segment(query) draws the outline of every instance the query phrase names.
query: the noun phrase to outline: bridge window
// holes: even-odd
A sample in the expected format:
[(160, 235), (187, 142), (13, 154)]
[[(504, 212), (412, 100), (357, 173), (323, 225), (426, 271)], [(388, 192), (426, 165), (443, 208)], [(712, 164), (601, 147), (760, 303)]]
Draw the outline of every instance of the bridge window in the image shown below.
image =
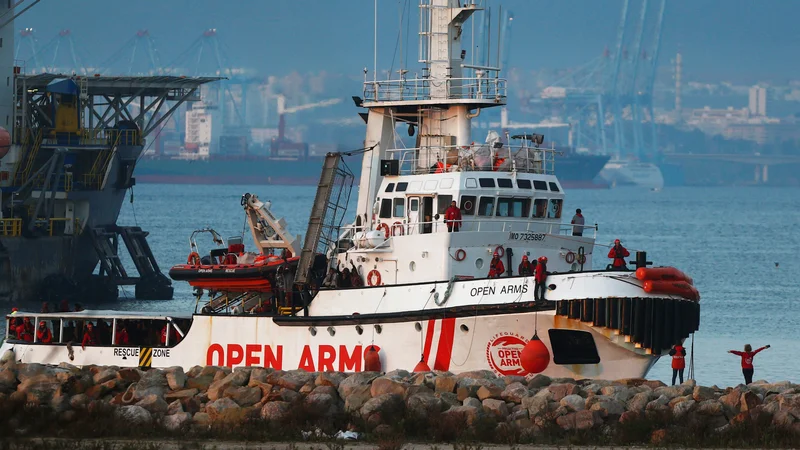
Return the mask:
[(563, 200), (559, 199), (550, 199), (550, 205), (548, 211), (548, 218), (560, 218), (561, 216), (562, 204)]
[(497, 181), (498, 187), (503, 188), (513, 188), (512, 180), (510, 179), (498, 178)]
[(496, 217), (516, 217), (523, 218), (528, 217), (530, 206), (530, 199), (524, 198), (513, 198), (499, 197), (497, 203)]
[(495, 179), (491, 178), (479, 178), (479, 183), (480, 187), (489, 188), (494, 188), (495, 186)]
[(481, 216), (488, 216), (490, 217), (494, 215), (494, 209), (495, 197), (481, 197), (479, 202), (478, 215)]
[(445, 214), (447, 209), (452, 201), (453, 197), (452, 195), (438, 195), (437, 200), (437, 210), (438, 214)]
[(519, 189), (530, 189), (532, 188), (531, 181), (529, 180), (522, 179), (518, 179), (517, 181), (517, 185)]
[(468, 188), (477, 188), (478, 186), (475, 178), (467, 178), (465, 183), (465, 187)]
[(584, 331), (557, 329), (550, 329), (548, 332), (553, 353), (553, 362), (559, 365), (582, 364), (596, 364), (600, 363), (600, 359), (597, 348), (591, 333)]
[(462, 215), (475, 215), (476, 196), (462, 196), (461, 201), (460, 208)]
[(392, 199), (384, 199), (381, 201), (381, 205), (379, 213), (380, 218), (392, 218)]
[(386, 187), (385, 192), (392, 192), (394, 191), (395, 183), (388, 183)]
[(405, 212), (404, 198), (395, 198), (394, 200), (393, 211), (393, 216), (396, 217), (405, 217), (404, 211)]
[(406, 182), (399, 182), (398, 184), (397, 182), (396, 192), (405, 192), (407, 189), (408, 183)]
[(555, 182), (551, 182), (549, 183), (550, 189), (551, 191), (556, 192), (560, 192), (560, 190), (558, 186)]
[(533, 218), (544, 218), (546, 215), (547, 207), (548, 203), (547, 199), (538, 198), (534, 200), (534, 205)]
[(533, 184), (535, 190), (541, 190), (546, 191), (548, 190), (546, 182), (541, 180), (535, 180), (534, 179)]

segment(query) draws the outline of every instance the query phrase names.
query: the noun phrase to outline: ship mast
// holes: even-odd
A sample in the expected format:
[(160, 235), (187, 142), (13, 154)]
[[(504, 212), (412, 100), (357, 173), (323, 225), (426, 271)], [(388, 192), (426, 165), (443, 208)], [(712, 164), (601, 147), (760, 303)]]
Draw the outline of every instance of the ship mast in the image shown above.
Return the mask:
[(505, 105), (505, 80), (499, 78), (499, 68), (465, 64), (465, 51), (462, 47), (462, 35), (465, 23), (479, 8), (473, 3), (461, 6), (459, 0), (420, 0), (419, 62), (425, 65), (414, 79), (407, 79), (403, 70), (399, 80), (378, 80), (376, 72), (370, 81), (365, 74), (363, 107), (368, 108), (365, 147), (373, 149), (363, 155), (357, 212), (357, 225), (370, 222), (377, 189), (381, 179), (380, 169), (382, 160), (395, 159), (388, 153), (394, 142), (395, 124), (400, 121), (415, 125), (418, 131), (416, 161), (427, 164), (452, 147), (469, 145), (471, 138), (470, 120), (477, 115), (481, 108)]

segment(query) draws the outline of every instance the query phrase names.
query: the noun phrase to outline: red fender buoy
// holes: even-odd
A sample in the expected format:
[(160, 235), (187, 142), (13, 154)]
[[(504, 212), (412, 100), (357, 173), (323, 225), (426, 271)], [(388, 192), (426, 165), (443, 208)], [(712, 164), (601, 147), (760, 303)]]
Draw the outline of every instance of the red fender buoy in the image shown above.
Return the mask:
[(535, 333), (529, 342), (524, 347), (520, 355), (520, 360), (522, 368), (527, 372), (533, 374), (540, 373), (546, 369), (550, 361), (550, 355), (548, 349)]
[(370, 345), (367, 350), (364, 354), (364, 370), (368, 372), (381, 372), (382, 370), (379, 353), (377, 348), (373, 345)]
[(414, 368), (413, 371), (415, 373), (419, 373), (430, 372), (431, 370), (429, 366), (425, 363), (424, 359), (424, 355), (423, 355), (420, 360)]

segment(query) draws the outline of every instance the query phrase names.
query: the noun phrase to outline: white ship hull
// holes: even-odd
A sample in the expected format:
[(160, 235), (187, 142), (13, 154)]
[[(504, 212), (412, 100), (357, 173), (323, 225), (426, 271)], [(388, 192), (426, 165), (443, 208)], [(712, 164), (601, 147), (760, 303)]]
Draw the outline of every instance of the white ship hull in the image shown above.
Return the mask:
[[(475, 370), (491, 370), (500, 375), (528, 375), (520, 365), (519, 354), (535, 331), (550, 352), (552, 360), (543, 373), (552, 377), (619, 379), (644, 377), (659, 357), (616, 330), (556, 314), (553, 301), (533, 306), (533, 279), (528, 277), (457, 281), (452, 284), (450, 296), (445, 300), (448, 282), (320, 291), (309, 307), (310, 316), (277, 316), (195, 315), (184, 339), (172, 347), (106, 346), (81, 347), (79, 342), (70, 349), (66, 344), (52, 345), (6, 341), (1, 351), (12, 350), (20, 363), (91, 365), (165, 367), (180, 366), (187, 370), (195, 365), (252, 366), (289, 370), (358, 372), (364, 370), (364, 354), (370, 345), (378, 347), (382, 370), (413, 369), (422, 357), (431, 369), (456, 373)], [(603, 297), (609, 291), (639, 301), (649, 298), (670, 298), (645, 293), (630, 272), (585, 272), (554, 275), (548, 278), (548, 299), (557, 300)], [(70, 313), (75, 318), (132, 319), (103, 312)], [(354, 315), (344, 312), (356, 304), (375, 304), (373, 311)], [(553, 330), (576, 330), (563, 340)], [(51, 320), (55, 315), (44, 316), (39, 313), (35, 320)]]
[(612, 185), (632, 185), (649, 189), (654, 189), (658, 190), (664, 188), (664, 180), (660, 168), (656, 164), (611, 159), (600, 172), (600, 176)]

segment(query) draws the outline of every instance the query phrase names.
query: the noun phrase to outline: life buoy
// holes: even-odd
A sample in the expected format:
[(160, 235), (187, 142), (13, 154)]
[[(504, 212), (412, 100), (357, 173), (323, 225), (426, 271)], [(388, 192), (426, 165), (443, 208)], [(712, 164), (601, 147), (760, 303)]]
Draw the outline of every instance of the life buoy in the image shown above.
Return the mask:
[(400, 236), (404, 235), (404, 228), (402, 223), (398, 221), (393, 224), (391, 228), (391, 232), (392, 236)]
[(586, 261), (586, 256), (582, 254), (579, 254), (577, 257), (577, 262), (580, 264), (584, 264)]
[(381, 277), (380, 272), (375, 269), (373, 269), (368, 273), (367, 280), (369, 286), (377, 286), (381, 284)]
[(388, 239), (390, 234), (390, 230), (388, 224), (384, 223), (380, 223), (377, 227), (378, 230), (383, 230), (385, 238), (386, 239)]
[(187, 260), (187, 264), (193, 266), (200, 265), (201, 260), (199, 254), (196, 252), (191, 252), (188, 257)]
[(466, 254), (465, 250), (461, 249), (458, 249), (455, 254), (455, 260), (458, 261), (462, 261), (466, 258)]
[(565, 260), (568, 264), (572, 264), (575, 260), (575, 255), (573, 252), (569, 251), (565, 256)]
[(496, 252), (501, 259), (504, 255), (504, 248), (501, 246), (503, 245), (499, 245), (495, 248), (494, 252), (495, 254)]

